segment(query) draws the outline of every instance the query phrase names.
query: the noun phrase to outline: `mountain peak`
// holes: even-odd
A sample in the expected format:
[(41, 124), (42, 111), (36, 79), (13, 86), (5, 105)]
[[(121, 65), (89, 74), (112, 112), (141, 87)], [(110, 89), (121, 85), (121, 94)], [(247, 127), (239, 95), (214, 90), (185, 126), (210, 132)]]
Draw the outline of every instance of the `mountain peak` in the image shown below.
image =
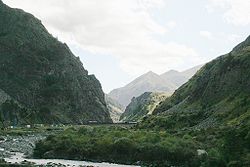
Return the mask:
[(174, 70), (169, 70), (168, 72), (174, 73), (178, 73), (180, 71)]
[(150, 79), (148, 78), (156, 78), (160, 77), (160, 76), (152, 71), (150, 71), (146, 73), (137, 78), (136, 80), (142, 80), (140, 79), (145, 80), (146, 78)]
[(181, 73), (180, 72), (176, 70), (170, 70), (162, 74), (161, 75), (161, 76), (166, 75), (173, 75)]
[(152, 71), (148, 71), (148, 72), (143, 75), (158, 75)]

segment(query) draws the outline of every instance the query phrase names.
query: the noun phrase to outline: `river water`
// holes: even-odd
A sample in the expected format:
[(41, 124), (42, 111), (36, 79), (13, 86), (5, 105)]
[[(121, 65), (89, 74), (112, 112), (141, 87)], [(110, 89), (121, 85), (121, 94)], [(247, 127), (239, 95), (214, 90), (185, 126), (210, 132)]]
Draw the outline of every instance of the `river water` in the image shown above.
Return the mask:
[(45, 165), (49, 163), (61, 164), (67, 166), (73, 167), (85, 166), (102, 167), (138, 167), (140, 166), (127, 165), (123, 165), (107, 163), (99, 163), (83, 161), (70, 160), (56, 159), (28, 159), (24, 158), (24, 155), (25, 154), (16, 152), (12, 156), (8, 158), (4, 158), (6, 162), (12, 163), (12, 164), (16, 163), (20, 163), (24, 161), (26, 161), (31, 162), (36, 164), (34, 165)]

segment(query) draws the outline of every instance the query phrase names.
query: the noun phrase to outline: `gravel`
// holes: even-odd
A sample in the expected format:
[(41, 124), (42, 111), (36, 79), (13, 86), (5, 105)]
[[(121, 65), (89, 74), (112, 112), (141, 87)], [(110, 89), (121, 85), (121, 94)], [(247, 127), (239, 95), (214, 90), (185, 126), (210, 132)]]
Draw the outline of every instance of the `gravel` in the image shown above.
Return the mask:
[(45, 139), (46, 136), (42, 134), (28, 134), (30, 135), (14, 136), (7, 135), (5, 136), (0, 136), (0, 157), (3, 158), (11, 156), (15, 152), (25, 153), (25, 156), (30, 157), (32, 156), (33, 150), (35, 146), (35, 143), (41, 140)]

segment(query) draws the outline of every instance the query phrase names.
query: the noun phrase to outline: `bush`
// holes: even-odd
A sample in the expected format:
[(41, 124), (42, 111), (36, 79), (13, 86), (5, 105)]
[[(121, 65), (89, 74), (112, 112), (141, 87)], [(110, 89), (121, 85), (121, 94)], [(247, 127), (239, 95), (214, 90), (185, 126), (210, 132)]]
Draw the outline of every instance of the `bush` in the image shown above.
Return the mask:
[(155, 131), (135, 130), (127, 129), (116, 127), (92, 127), (87, 126), (77, 129), (79, 130), (71, 129), (66, 130), (61, 134), (52, 136), (41, 142), (37, 143), (34, 153), (35, 157), (42, 158), (49, 158), (47, 152), (53, 151), (55, 156), (50, 158), (62, 158), (86, 160), (112, 161), (127, 164), (135, 163), (139, 161), (148, 164), (167, 164), (171, 165), (182, 164), (191, 164), (194, 159), (197, 159), (196, 150), (196, 144), (190, 139), (184, 139), (172, 136), (163, 131), (153, 132)]

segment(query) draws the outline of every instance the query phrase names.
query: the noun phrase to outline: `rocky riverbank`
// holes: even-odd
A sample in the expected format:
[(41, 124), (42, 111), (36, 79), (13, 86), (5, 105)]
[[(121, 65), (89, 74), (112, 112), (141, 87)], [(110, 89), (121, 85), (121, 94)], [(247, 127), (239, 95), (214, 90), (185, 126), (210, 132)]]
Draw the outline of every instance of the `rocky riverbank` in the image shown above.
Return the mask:
[(132, 167), (129, 165), (122, 165), (109, 163), (80, 161), (75, 160), (53, 159), (32, 159), (33, 151), (37, 142), (44, 139), (48, 136), (54, 134), (61, 133), (61, 129), (55, 128), (28, 129), (22, 128), (12, 129), (14, 130), (4, 131), (0, 131), (0, 167), (4, 166), (5, 167), (49, 167), (96, 167)]
[(48, 135), (44, 134), (29, 134), (27, 135), (22, 135), (18, 136), (14, 135), (4, 135), (0, 136), (0, 157), (4, 158), (13, 155), (13, 153), (18, 152), (22, 153), (27, 157), (31, 157), (33, 150), (35, 146), (35, 143), (39, 141), (39, 140), (46, 139), (44, 138)]

